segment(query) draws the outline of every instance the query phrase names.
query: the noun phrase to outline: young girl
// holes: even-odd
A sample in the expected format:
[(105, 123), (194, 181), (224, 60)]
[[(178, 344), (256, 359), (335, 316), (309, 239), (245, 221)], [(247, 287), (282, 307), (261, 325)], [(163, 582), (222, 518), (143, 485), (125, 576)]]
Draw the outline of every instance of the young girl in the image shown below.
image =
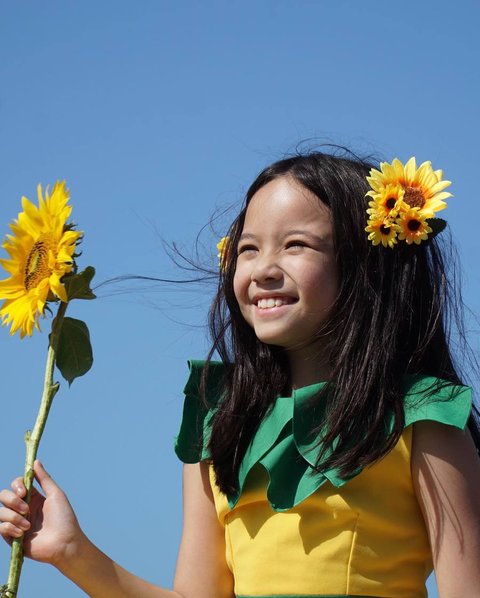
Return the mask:
[[(441, 598), (480, 598), (480, 462), (472, 437), (478, 439), (478, 429), (471, 413), (471, 394), (458, 377), (448, 345), (449, 286), (436, 232), (442, 227), (431, 218), (444, 205), (446, 181), (426, 163), (417, 170), (414, 162), (383, 164), (381, 171), (371, 171), (372, 165), (353, 158), (313, 153), (279, 161), (262, 172), (248, 190), (245, 206), (232, 225), (222, 253), (219, 288), (210, 313), (213, 346), (206, 362), (191, 361), (183, 419), (175, 448), (184, 465), (184, 526), (173, 590), (161, 589), (125, 571), (94, 546), (83, 533), (64, 494), (37, 461), (34, 472), (45, 496), (35, 491), (29, 508), (22, 499), (26, 491), (20, 478), (0, 494), (0, 532), (7, 541), (24, 533), (26, 555), (53, 564), (91, 597), (272, 598), (360, 596), (398, 598), (425, 597), (425, 580), (434, 565)], [(216, 351), (222, 362), (210, 360)]]

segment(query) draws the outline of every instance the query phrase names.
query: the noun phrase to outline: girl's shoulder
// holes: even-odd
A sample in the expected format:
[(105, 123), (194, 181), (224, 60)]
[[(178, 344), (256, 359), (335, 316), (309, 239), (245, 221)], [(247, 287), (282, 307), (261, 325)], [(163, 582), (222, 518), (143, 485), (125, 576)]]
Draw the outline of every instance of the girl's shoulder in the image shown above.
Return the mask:
[[(226, 367), (224, 363), (219, 361), (209, 361), (206, 379), (205, 392), (205, 397), (208, 403), (212, 406), (216, 405), (222, 393), (223, 382), (226, 371)], [(205, 360), (194, 360), (190, 359), (187, 363), (189, 370), (189, 374), (183, 391), (186, 396), (193, 396), (200, 397), (201, 393), (201, 383), (202, 375), (207, 363)]]
[(405, 427), (419, 421), (428, 420), (450, 425), (463, 430), (466, 425), (472, 408), (472, 392), (470, 387), (456, 384), (436, 377), (421, 375), (409, 375), (404, 377), (402, 384), (404, 395)]
[(210, 456), (207, 447), (210, 436), (210, 424), (215, 410), (223, 394), (223, 384), (226, 368), (224, 363), (217, 361), (209, 361), (204, 385), (202, 389), (202, 377), (206, 364), (205, 360), (188, 360), (189, 375), (183, 392), (185, 396), (181, 426), (175, 441), (175, 451), (180, 460), (186, 463), (195, 463), (206, 459)]

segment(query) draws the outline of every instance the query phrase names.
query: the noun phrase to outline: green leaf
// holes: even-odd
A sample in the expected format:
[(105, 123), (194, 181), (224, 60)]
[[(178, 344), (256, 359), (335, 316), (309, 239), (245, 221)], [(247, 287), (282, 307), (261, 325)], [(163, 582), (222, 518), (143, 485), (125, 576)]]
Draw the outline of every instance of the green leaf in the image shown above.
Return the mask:
[(91, 266), (89, 266), (79, 273), (64, 277), (62, 281), (64, 283), (69, 301), (73, 299), (84, 299), (88, 300), (96, 298), (90, 287), (90, 283), (95, 274), (95, 269)]
[(83, 321), (69, 317), (65, 317), (63, 321), (58, 344), (56, 358), (56, 364), (62, 375), (66, 379), (70, 386), (74, 379), (83, 375), (90, 370), (93, 363), (93, 355), (88, 327)]
[(428, 219), (428, 225), (432, 228), (432, 232), (431, 234), (432, 238), (443, 231), (446, 227), (447, 226), (447, 222), (443, 219), (439, 218), (434, 218), (432, 219)]

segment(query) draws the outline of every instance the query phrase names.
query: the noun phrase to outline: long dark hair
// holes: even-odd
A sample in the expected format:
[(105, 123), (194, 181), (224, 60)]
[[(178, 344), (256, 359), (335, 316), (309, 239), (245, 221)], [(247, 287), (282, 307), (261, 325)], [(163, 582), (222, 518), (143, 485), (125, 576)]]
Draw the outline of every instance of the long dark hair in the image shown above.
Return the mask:
[[(374, 165), (347, 152), (342, 155), (314, 152), (280, 160), (261, 172), (248, 190), (243, 208), (229, 230), (230, 249), (209, 316), (210, 331), (213, 341), (203, 379), (204, 386), (208, 377), (208, 363), (216, 351), (226, 366), (223, 400), (213, 419), (210, 447), (217, 483), (225, 494), (236, 492), (239, 466), (260, 422), (278, 395), (291, 391), (288, 365), (283, 349), (260, 342), (242, 316), (234, 294), (233, 283), (236, 264), (236, 248), (249, 202), (258, 190), (273, 179), (284, 176), (291, 176), (331, 209), (339, 274), (339, 292), (329, 318), (319, 333), (325, 341), (333, 378), (312, 401), (312, 407), (321, 400), (326, 402), (326, 421), (320, 422), (312, 431), (324, 448), (317, 463), (317, 469), (337, 468), (346, 475), (381, 458), (396, 444), (404, 427), (402, 380), (406, 374), (422, 374), (437, 377), (455, 384), (461, 384), (449, 347), (450, 329), (459, 305), (449, 282), (450, 260), (444, 259), (440, 246), (441, 236), (417, 246), (400, 243), (393, 249), (371, 245), (365, 232), (368, 183), (365, 178)], [(469, 423), (478, 447), (478, 429), (472, 416)], [(386, 421), (393, 414), (394, 429), (386, 435)], [(330, 456), (324, 460), (326, 449), (333, 449)]]

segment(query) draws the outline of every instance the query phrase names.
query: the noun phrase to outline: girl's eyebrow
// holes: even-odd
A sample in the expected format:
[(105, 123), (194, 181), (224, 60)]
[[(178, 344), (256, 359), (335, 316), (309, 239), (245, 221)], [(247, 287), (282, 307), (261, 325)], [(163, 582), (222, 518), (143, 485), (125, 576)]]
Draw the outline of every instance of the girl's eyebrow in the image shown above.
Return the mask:
[(239, 239), (239, 241), (246, 239), (256, 239), (257, 237), (257, 236), (251, 233), (242, 233)]

